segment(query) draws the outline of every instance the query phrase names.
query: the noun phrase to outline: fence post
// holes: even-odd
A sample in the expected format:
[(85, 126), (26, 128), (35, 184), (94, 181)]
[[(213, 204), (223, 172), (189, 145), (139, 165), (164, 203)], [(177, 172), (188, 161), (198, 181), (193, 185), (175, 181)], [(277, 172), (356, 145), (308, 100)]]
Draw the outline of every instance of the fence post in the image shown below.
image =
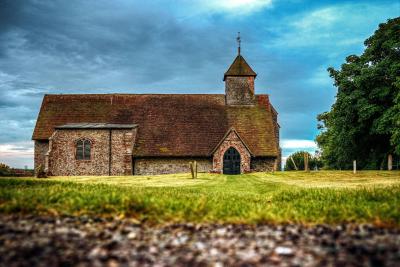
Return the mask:
[(392, 154), (389, 154), (388, 157), (388, 170), (391, 171), (393, 167), (393, 159)]
[(194, 167), (192, 162), (189, 162), (189, 164), (191, 172), (192, 179), (196, 178), (194, 176), (194, 168), (192, 167)]
[(304, 169), (307, 173), (309, 170), (309, 161), (308, 154), (306, 153), (304, 153)]
[(356, 174), (357, 168), (356, 160), (353, 160), (353, 173)]
[(194, 176), (197, 180), (197, 161), (194, 161)]
[(272, 170), (272, 173), (276, 171), (278, 171), (278, 159), (275, 159), (274, 164), (274, 166)]

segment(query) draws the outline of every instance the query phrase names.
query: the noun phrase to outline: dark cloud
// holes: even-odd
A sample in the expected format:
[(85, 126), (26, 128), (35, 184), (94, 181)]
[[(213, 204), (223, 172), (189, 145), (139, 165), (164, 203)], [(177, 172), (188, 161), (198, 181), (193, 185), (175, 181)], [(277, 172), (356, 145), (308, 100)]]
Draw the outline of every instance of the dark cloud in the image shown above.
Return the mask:
[(0, 109), (6, 107), (11, 107), (15, 104), (13, 103), (12, 103), (6, 99), (0, 99)]
[(0, 3), (0, 32), (4, 32), (8, 30), (18, 24), (19, 19), (21, 18), (20, 13), (22, 6), (22, 1), (14, 0), (2, 0)]

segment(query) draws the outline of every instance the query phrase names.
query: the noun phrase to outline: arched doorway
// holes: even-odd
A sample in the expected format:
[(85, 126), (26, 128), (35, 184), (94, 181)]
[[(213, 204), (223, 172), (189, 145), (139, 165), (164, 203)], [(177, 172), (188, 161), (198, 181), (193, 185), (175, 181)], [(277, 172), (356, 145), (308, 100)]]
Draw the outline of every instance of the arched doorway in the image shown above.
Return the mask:
[(226, 174), (240, 174), (240, 166), (241, 158), (239, 153), (235, 148), (231, 147), (225, 152), (223, 159), (223, 173)]

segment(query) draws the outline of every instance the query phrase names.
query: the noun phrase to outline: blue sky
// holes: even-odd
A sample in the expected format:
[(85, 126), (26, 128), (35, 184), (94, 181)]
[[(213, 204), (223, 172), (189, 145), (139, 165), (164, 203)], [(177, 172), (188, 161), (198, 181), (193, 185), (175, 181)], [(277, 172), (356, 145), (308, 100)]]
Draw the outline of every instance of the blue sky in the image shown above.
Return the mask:
[(316, 148), (313, 141), (317, 133), (316, 115), (328, 110), (333, 102), (336, 91), (326, 70), (329, 66), (340, 67), (347, 55), (362, 53), (364, 40), (372, 34), (382, 22), (400, 15), (400, 1), (371, 1), (229, 0), (209, 1), (205, 0), (145, 1), (122, 0), (108, 1), (104, 0), (82, 1), (0, 0), (0, 161), (15, 167), (33, 166), (33, 145), (31, 135), (44, 93), (224, 93), (223, 74), (232, 62), (237, 52), (235, 37), (240, 30), (242, 38), (242, 53), (248, 62), (258, 74), (256, 81), (256, 93), (263, 94), (267, 93), (278, 112), (281, 129), (281, 145), (285, 156), (296, 150), (305, 149), (313, 152)]

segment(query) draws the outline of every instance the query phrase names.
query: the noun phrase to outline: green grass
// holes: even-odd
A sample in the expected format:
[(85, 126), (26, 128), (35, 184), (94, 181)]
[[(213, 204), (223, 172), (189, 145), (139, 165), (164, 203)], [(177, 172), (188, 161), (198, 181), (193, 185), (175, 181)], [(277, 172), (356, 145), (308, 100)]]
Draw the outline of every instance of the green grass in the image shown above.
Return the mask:
[(400, 172), (369, 171), (361, 172), (354, 175), (350, 172), (298, 172), (255, 173), (243, 175), (231, 176), (211, 174), (199, 174), (199, 179), (191, 179), (189, 174), (162, 175), (154, 176), (106, 177), (57, 177), (45, 179), (25, 178), (0, 178), (0, 213), (48, 214), (57, 215), (86, 215), (120, 217), (128, 217), (151, 223), (180, 222), (256, 223), (289, 223), (293, 222), (308, 224), (320, 223), (365, 222), (377, 224), (400, 226)]

